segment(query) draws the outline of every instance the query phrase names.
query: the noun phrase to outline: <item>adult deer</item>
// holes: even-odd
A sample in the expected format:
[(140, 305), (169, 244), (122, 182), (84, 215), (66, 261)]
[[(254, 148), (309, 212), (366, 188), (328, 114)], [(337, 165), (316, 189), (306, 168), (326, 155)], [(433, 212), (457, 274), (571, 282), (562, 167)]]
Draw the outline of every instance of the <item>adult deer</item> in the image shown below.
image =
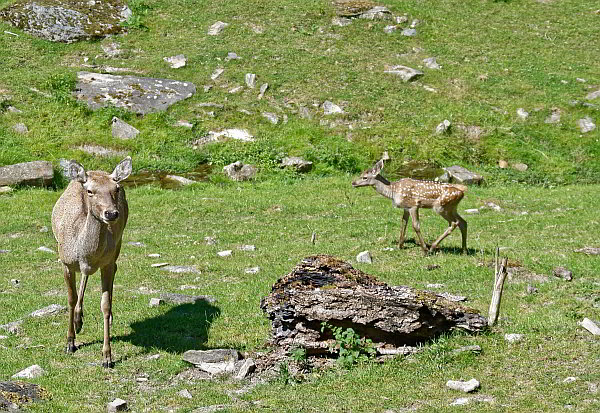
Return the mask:
[[(404, 209), (402, 228), (398, 245), (400, 249), (403, 245), (409, 215), (412, 220), (412, 225), (424, 253), (433, 252), (444, 238), (445, 238), (458, 226), (461, 232), (463, 253), (467, 253), (467, 223), (457, 212), (457, 206), (462, 199), (467, 189), (465, 185), (440, 183), (432, 181), (424, 181), (406, 178), (391, 183), (382, 176), (381, 172), (384, 166), (385, 156), (372, 167), (363, 172), (359, 178), (352, 183), (353, 187), (372, 186), (379, 194), (392, 199), (394, 207)], [(449, 226), (443, 234), (428, 249), (420, 232), (419, 208), (431, 208), (448, 222)]]
[[(66, 352), (71, 353), (76, 352), (75, 333), (79, 333), (83, 324), (83, 301), (88, 277), (100, 268), (102, 290), (101, 307), (104, 318), (103, 367), (113, 367), (110, 340), (110, 325), (112, 321), (112, 301), (114, 276), (117, 269), (116, 261), (120, 252), (122, 236), (128, 217), (128, 206), (123, 188), (118, 184), (129, 176), (132, 170), (132, 159), (128, 157), (119, 163), (111, 174), (101, 171), (85, 171), (84, 167), (74, 161), (70, 162), (66, 171), (71, 181), (54, 206), (52, 213), (52, 229), (58, 244), (59, 257), (64, 267), (64, 276), (67, 288), (69, 315)], [(82, 272), (79, 295), (76, 290), (76, 272)]]

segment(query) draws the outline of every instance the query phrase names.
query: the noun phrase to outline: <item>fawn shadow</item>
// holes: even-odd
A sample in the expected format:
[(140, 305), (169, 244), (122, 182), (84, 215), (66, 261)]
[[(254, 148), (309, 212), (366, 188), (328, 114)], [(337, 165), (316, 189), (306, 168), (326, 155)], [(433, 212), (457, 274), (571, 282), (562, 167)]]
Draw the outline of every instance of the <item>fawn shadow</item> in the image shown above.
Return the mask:
[(174, 353), (182, 353), (191, 349), (201, 349), (207, 341), (210, 327), (213, 321), (220, 316), (220, 309), (207, 301), (199, 300), (193, 303), (189, 303), (172, 306), (166, 313), (130, 324), (133, 331), (129, 334), (112, 338), (116, 341), (126, 341), (136, 346), (143, 347), (147, 350), (158, 349)]

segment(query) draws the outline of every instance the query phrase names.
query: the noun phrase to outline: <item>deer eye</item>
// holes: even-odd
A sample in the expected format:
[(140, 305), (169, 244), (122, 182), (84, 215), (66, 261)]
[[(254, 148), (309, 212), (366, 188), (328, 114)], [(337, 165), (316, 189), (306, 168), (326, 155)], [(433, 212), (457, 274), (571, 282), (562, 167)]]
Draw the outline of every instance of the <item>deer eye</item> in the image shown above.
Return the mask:
[(88, 189), (87, 192), (88, 195), (91, 196), (93, 195), (93, 192), (92, 191)]

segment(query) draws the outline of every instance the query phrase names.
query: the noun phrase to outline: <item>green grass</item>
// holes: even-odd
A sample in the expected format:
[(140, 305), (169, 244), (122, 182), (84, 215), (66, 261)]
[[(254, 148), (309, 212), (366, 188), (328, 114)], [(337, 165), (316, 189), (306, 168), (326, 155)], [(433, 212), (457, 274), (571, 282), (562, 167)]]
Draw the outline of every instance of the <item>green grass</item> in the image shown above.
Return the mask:
[[(582, 136), (575, 122), (586, 115), (598, 122), (597, 108), (583, 106), (584, 96), (599, 87), (600, 75), (594, 64), (600, 50), (595, 38), (598, 19), (595, 0), (571, 0), (558, 2), (473, 0), (424, 2), (385, 1), (392, 13), (420, 20), (415, 38), (382, 32), (391, 21), (356, 20), (345, 28), (331, 25), (336, 9), (326, 0), (264, 2), (260, 1), (197, 2), (148, 0), (129, 2), (134, 12), (127, 35), (103, 40), (65, 45), (38, 40), (2, 22), (0, 28), (20, 35), (0, 35), (0, 95), (1, 109), (11, 104), (24, 111), (21, 115), (4, 111), (0, 117), (0, 165), (41, 158), (57, 162), (60, 157), (76, 158), (94, 167), (108, 168), (116, 159), (97, 159), (76, 149), (80, 144), (92, 142), (136, 154), (135, 168), (187, 172), (208, 161), (220, 166), (233, 160), (256, 162), (267, 171), (285, 155), (299, 155), (316, 161), (315, 175), (339, 171), (355, 173), (387, 149), (397, 167), (405, 160), (414, 159), (442, 166), (458, 163), (485, 172), (489, 181), (509, 182), (514, 180), (536, 184), (594, 183), (600, 181), (599, 128)], [(128, 68), (143, 75), (192, 81), (199, 88), (195, 96), (177, 104), (163, 114), (138, 117), (112, 109), (91, 112), (68, 95), (83, 64), (86, 56), (89, 64)], [(253, 144), (231, 143), (231, 156), (224, 156), (220, 145), (208, 145), (194, 152), (188, 144), (209, 131), (229, 127), (247, 127), (259, 140)], [(418, 82), (407, 84), (383, 72), (386, 65), (424, 66), (422, 60), (435, 55), (443, 70), (423, 69), (425, 74)], [(110, 134), (110, 122), (113, 115), (121, 116), (142, 132), (134, 141), (115, 141)], [(255, 73), (259, 84), (270, 83), (264, 99), (257, 100), (258, 89), (247, 89), (237, 94), (227, 93), (233, 86), (244, 85), (244, 74)], [(512, 163), (525, 161), (530, 167), (526, 173), (496, 169), (500, 158)], [(345, 114), (325, 117), (319, 107), (327, 99), (343, 106)], [(162, 59), (181, 53), (189, 59), (186, 67), (174, 71)], [(287, 124), (272, 125), (259, 114), (266, 111), (289, 116)], [(116, 41), (124, 53), (115, 58), (106, 58), (101, 46)], [(205, 115), (197, 105), (205, 101), (225, 105), (212, 117)], [(219, 36), (207, 36), (208, 27), (220, 19), (230, 24)], [(446, 118), (454, 124), (449, 135), (434, 136), (435, 126)], [(545, 124), (546, 117), (555, 106), (563, 112), (560, 124)], [(468, 137), (458, 126), (480, 126), (484, 133), (476, 139)], [(24, 137), (14, 133), (11, 125), (23, 121), (31, 131)], [(195, 124), (194, 130), (182, 130), (171, 125), (181, 118)], [(314, 119), (300, 119), (298, 107), (307, 106)], [(520, 106), (530, 112), (529, 120), (521, 121), (515, 113)], [(209, 77), (218, 66), (226, 70), (214, 83)], [(236, 52), (242, 59), (225, 62), (227, 52)], [(31, 86), (51, 95), (46, 97), (30, 90)], [(215, 85), (208, 93), (203, 93), (203, 85)], [(433, 87), (437, 93), (426, 91), (422, 85)], [(240, 109), (249, 110), (253, 115), (241, 114)], [(0, 0), (0, 7), (13, 3)], [(342, 155), (344, 162), (334, 160)]]
[[(176, 192), (149, 187), (128, 190), (130, 216), (115, 283), (113, 338), (114, 371), (100, 368), (102, 328), (98, 274), (92, 276), (88, 287), (84, 328), (76, 341), (86, 344), (73, 355), (64, 354), (67, 315), (38, 319), (25, 318), (22, 334), (0, 340), (0, 377), (5, 379), (31, 364), (40, 364), (48, 373), (35, 381), (52, 393), (52, 400), (31, 405), (31, 411), (100, 411), (116, 396), (127, 400), (133, 411), (159, 411), (167, 405), (189, 411), (198, 406), (232, 403), (224, 392), (244, 385), (228, 381), (184, 383), (172, 379), (187, 367), (180, 357), (185, 350), (231, 347), (244, 351), (262, 351), (270, 332), (269, 322), (259, 308), (259, 300), (268, 294), (272, 285), (305, 256), (326, 252), (353, 263), (358, 252), (369, 249), (375, 263), (353, 265), (393, 285), (408, 285), (423, 289), (427, 283), (444, 283), (446, 292), (469, 296), (469, 305), (486, 314), (493, 282), (492, 253), (496, 246), (509, 247), (502, 253), (532, 272), (549, 276), (548, 283), (534, 283), (540, 293), (526, 295), (527, 281), (516, 279), (506, 283), (498, 327), (483, 335), (452, 334), (425, 345), (422, 354), (381, 364), (365, 364), (348, 371), (338, 369), (312, 372), (301, 383), (284, 385), (280, 380), (259, 386), (242, 398), (258, 405), (234, 404), (232, 410), (303, 411), (380, 411), (418, 406), (420, 411), (453, 410), (447, 405), (462, 395), (444, 388), (446, 380), (478, 378), (482, 384), (479, 394), (495, 398), (494, 404), (478, 403), (468, 407), (478, 411), (558, 411), (568, 404), (583, 412), (597, 410), (598, 398), (587, 389), (590, 383), (598, 384), (597, 369), (599, 341), (576, 324), (585, 317), (599, 318), (597, 290), (597, 259), (573, 252), (578, 247), (598, 245), (592, 228), (599, 223), (591, 205), (600, 195), (599, 186), (572, 186), (550, 189), (514, 185), (470, 189), (460, 209), (480, 207), (486, 200), (498, 203), (503, 211), (484, 210), (478, 215), (468, 215), (470, 256), (461, 255), (458, 231), (443, 241), (441, 253), (423, 258), (410, 229), (405, 249), (387, 251), (397, 240), (402, 215), (373, 190), (350, 188), (351, 175), (280, 182), (200, 184)], [(54, 255), (37, 251), (38, 246), (56, 247), (51, 232), (40, 232), (40, 228), (50, 225), (50, 211), (60, 192), (24, 189), (0, 198), (4, 218), (0, 225), (0, 248), (11, 250), (0, 259), (0, 324), (20, 319), (36, 309), (54, 303), (66, 304), (61, 267)], [(214, 295), (217, 304), (148, 307), (149, 298), (163, 292)], [(429, 243), (444, 230), (445, 222), (430, 211), (422, 212), (422, 232)], [(197, 266), (202, 274), (171, 274), (149, 267), (155, 261)], [(449, 356), (449, 350), (473, 343), (482, 346), (482, 355)], [(574, 280), (569, 283), (550, 276), (553, 268), (563, 264), (573, 271)], [(517, 345), (504, 342), (504, 333), (522, 332), (527, 338)], [(184, 387), (194, 395), (192, 401), (175, 396)], [(255, 244), (257, 251), (247, 252), (237, 249), (242, 244)], [(217, 251), (233, 249), (231, 258), (219, 258)], [(259, 274), (244, 274), (244, 268), (261, 266)], [(206, 245), (205, 236), (215, 237), (217, 245)], [(180, 291), (180, 285), (195, 285), (199, 289)], [(579, 378), (572, 384), (561, 382), (571, 375)], [(145, 248), (128, 245), (130, 241), (144, 242)], [(160, 360), (146, 361), (147, 356), (159, 353)], [(149, 259), (146, 254), (160, 252), (160, 259)], [(148, 376), (149, 381), (140, 385), (135, 378)], [(428, 264), (438, 264), (441, 268), (427, 272)], [(317, 234), (315, 246), (309, 241), (314, 230)], [(13, 278), (21, 280), (18, 288), (10, 285)], [(141, 286), (158, 292), (146, 295)]]

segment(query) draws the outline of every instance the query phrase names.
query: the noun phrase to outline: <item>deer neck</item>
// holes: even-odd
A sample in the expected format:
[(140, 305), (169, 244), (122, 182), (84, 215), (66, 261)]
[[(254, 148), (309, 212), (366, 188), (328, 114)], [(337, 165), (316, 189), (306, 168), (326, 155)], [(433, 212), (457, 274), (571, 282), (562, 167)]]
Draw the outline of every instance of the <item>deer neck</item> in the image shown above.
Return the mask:
[(389, 181), (380, 175), (377, 175), (374, 182), (373, 186), (377, 193), (378, 193), (383, 196), (393, 199), (394, 198), (394, 194)]
[(80, 240), (80, 244), (86, 252), (91, 253), (97, 251), (100, 245), (104, 241), (106, 230), (106, 224), (102, 222), (92, 214), (92, 212), (89, 203), (86, 203), (87, 213), (83, 227), (79, 235)]

